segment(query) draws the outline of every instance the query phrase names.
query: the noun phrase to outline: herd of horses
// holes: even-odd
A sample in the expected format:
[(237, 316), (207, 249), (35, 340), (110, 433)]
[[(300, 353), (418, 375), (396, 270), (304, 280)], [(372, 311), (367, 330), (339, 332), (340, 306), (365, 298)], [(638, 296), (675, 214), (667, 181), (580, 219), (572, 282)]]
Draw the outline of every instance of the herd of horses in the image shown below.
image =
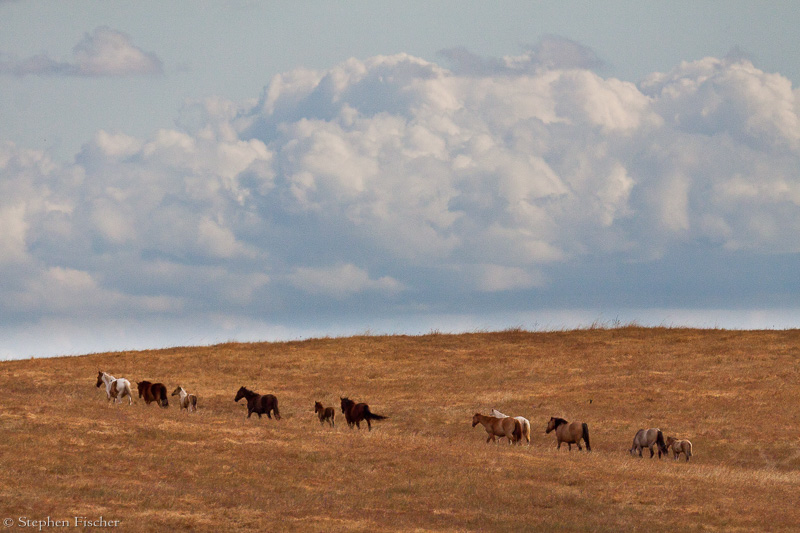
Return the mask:
[[(491, 416), (474, 413), (472, 426), (482, 425), (488, 434), (487, 442), (498, 442), (496, 437), (508, 439), (509, 444), (521, 444), (524, 437), (530, 445), (530, 422), (525, 418), (520, 416), (512, 418), (492, 408)], [(668, 456), (671, 447), (675, 461), (683, 453), (687, 463), (692, 455), (692, 443), (686, 439), (677, 439), (670, 436), (665, 439), (660, 428), (638, 429), (633, 441), (633, 445), (629, 451), (633, 456), (637, 451), (640, 458), (644, 448), (649, 448), (651, 459), (655, 454), (653, 447), (657, 447), (659, 459), (663, 456)], [(551, 417), (546, 427), (545, 434), (555, 432), (558, 450), (565, 442), (570, 452), (572, 444), (576, 445), (578, 450), (582, 450), (581, 441), (583, 441), (587, 451), (591, 451), (588, 423), (575, 421), (571, 423), (560, 417)]]
[[(246, 399), (247, 409), (246, 418), (250, 418), (253, 413), (257, 414), (260, 419), (265, 413), (269, 419), (281, 420), (277, 397), (272, 394), (260, 394), (241, 386), (237, 392), (233, 400), (238, 403), (241, 399)], [(368, 428), (371, 432), (371, 421), (385, 420), (387, 416), (372, 413), (367, 403), (357, 403), (347, 397), (341, 397), (341, 409), (349, 426), (361, 429), (360, 422), (366, 422)], [(130, 406), (133, 397), (129, 380), (122, 378), (117, 378), (105, 372), (98, 370), (96, 388), (105, 385), (106, 394), (108, 402), (121, 402), (127, 395)], [(169, 405), (166, 386), (162, 383), (153, 383), (149, 381), (137, 382), (138, 397), (144, 400), (147, 405), (153, 402), (166, 409)], [(170, 396), (179, 396), (180, 407), (188, 412), (193, 412), (197, 410), (197, 396), (186, 392), (179, 384)], [(321, 425), (327, 421), (333, 428), (335, 424), (335, 410), (331, 407), (325, 407), (319, 402), (315, 402), (315, 411), (318, 415)]]
[[(531, 425), (529, 420), (522, 416), (510, 417), (493, 408), (490, 415), (473, 414), (472, 428), (481, 423), (488, 435), (486, 442), (498, 442), (505, 437), (509, 444), (521, 444), (524, 438), (530, 446)], [(643, 449), (649, 449), (651, 458), (655, 455), (654, 446), (657, 450), (658, 457), (668, 456), (671, 448), (676, 461), (682, 453), (687, 463), (692, 456), (692, 444), (688, 439), (665, 438), (660, 428), (638, 429), (629, 452), (634, 456), (637, 452), (641, 458)], [(555, 433), (558, 450), (565, 442), (570, 452), (574, 443), (580, 452), (582, 440), (587, 451), (591, 451), (588, 423), (578, 421), (570, 422), (562, 418), (551, 417), (546, 427), (545, 434)], [(241, 386), (234, 397), (235, 403), (246, 398), (248, 419), (254, 413), (261, 418), (265, 413), (269, 419), (281, 420), (277, 397), (272, 394), (260, 394)], [(367, 403), (358, 403), (346, 397), (340, 397), (341, 410), (349, 427), (361, 428), (360, 423), (364, 421), (371, 432), (371, 421), (386, 420), (386, 416), (372, 413)], [(117, 378), (103, 371), (98, 371), (96, 387), (105, 386), (108, 401), (121, 402), (127, 395), (130, 405), (132, 401), (131, 383), (125, 378)], [(138, 395), (148, 405), (153, 402), (165, 409), (169, 405), (166, 386), (162, 383), (153, 383), (149, 381), (137, 382)], [(179, 384), (170, 396), (179, 396), (180, 408), (192, 412), (197, 411), (197, 395), (187, 393)], [(327, 423), (335, 428), (335, 409), (316, 401), (314, 410), (322, 426)]]
[[(132, 395), (130, 382), (124, 378), (117, 378), (103, 371), (98, 371), (96, 387), (105, 386), (108, 401), (121, 402), (123, 398), (127, 396), (130, 404), (132, 404)], [(145, 380), (137, 383), (138, 397), (144, 400), (147, 405), (153, 402), (166, 409), (169, 405), (166, 386), (161, 383), (154, 383)], [(178, 396), (180, 409), (185, 409), (189, 412), (197, 411), (197, 395), (187, 393), (179, 384), (170, 396)]]

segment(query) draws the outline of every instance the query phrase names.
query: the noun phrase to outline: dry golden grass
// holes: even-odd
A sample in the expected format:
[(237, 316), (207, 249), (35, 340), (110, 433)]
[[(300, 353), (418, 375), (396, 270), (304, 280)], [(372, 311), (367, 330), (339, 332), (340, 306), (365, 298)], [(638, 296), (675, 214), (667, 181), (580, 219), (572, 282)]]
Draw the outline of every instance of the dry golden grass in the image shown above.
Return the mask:
[[(538, 333), (518, 331), (458, 335), (372, 336), (281, 343), (237, 344), (6, 362), (0, 364), (0, 518), (67, 519), (77, 516), (120, 520), (123, 531), (311, 530), (384, 531), (463, 530), (508, 531), (557, 529), (570, 531), (695, 530), (723, 531), (790, 530), (800, 527), (800, 513), (795, 503), (800, 485), (799, 410), (800, 331), (747, 332), (626, 327)], [(127, 379), (163, 381), (171, 392), (178, 383), (199, 397), (200, 411), (194, 415), (142, 403), (107, 406), (104, 390), (94, 387), (98, 368)], [(654, 427), (693, 441), (695, 455), (691, 462), (632, 458), (627, 452), (637, 428)], [(532, 446), (486, 445), (484, 429), (471, 427), (471, 414), (493, 408), (532, 420)], [(555, 450), (555, 438), (543, 432), (550, 415), (589, 422), (592, 454)], [(283, 420), (245, 419), (246, 409), (232, 400), (239, 385), (278, 395)], [(340, 394), (368, 402), (374, 412), (390, 416), (368, 432), (348, 429), (337, 406)], [(337, 407), (337, 428), (321, 427), (313, 411), (314, 400)]]

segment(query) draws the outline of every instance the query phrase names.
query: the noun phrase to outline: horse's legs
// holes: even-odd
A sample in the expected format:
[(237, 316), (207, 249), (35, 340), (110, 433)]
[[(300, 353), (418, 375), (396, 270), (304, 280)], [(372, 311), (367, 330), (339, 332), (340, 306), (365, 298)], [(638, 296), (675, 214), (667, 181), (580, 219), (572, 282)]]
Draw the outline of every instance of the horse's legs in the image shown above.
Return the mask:
[(569, 443), (568, 441), (568, 451), (571, 451), (571, 444), (573, 443)]
[(652, 447), (652, 446), (649, 447), (650, 453), (650, 458), (652, 459), (654, 455), (654, 451)]
[(366, 420), (366, 421), (368, 425), (368, 430), (371, 431), (371, 423), (368, 417)]
[(582, 451), (582, 447), (581, 446), (580, 441), (576, 441), (576, 445), (579, 451)]
[(561, 450), (560, 449), (562, 442), (563, 441), (558, 440), (557, 443), (558, 443), (557, 448), (557, 450)]

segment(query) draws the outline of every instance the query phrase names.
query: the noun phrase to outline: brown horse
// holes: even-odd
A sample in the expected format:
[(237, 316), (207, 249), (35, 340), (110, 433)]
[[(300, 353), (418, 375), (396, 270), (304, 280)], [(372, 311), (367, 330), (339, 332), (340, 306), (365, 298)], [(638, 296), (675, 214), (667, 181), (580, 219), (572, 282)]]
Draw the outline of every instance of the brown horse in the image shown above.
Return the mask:
[(667, 449), (672, 448), (674, 455), (674, 460), (678, 460), (680, 453), (684, 453), (687, 463), (693, 455), (692, 450), (692, 444), (689, 440), (685, 439), (679, 440), (672, 437), (667, 437), (666, 443)]
[(583, 439), (585, 443), (587, 451), (591, 451), (589, 439), (588, 427), (587, 423), (575, 422), (570, 423), (562, 418), (551, 417), (546, 430), (547, 434), (555, 430), (558, 445), (556, 449), (560, 449), (561, 444), (566, 441), (568, 448), (571, 452), (571, 444), (575, 443), (579, 450), (583, 450), (579, 441)]
[(246, 418), (250, 418), (252, 413), (257, 413), (260, 419), (262, 414), (266, 414), (271, 420), (271, 411), (275, 416), (276, 421), (281, 419), (279, 411), (277, 398), (271, 394), (261, 395), (252, 391), (242, 386), (238, 391), (233, 401), (238, 402), (241, 398), (246, 398), (248, 413)]
[(478, 423), (482, 424), (484, 428), (489, 435), (486, 442), (494, 441), (498, 442), (495, 437), (498, 436), (501, 438), (505, 437), (509, 439), (509, 444), (514, 443), (519, 443), (522, 438), (522, 425), (520, 421), (514, 418), (507, 417), (501, 418), (483, 415), (479, 413), (474, 413), (472, 424), (473, 429)]
[(144, 398), (147, 405), (154, 401), (163, 408), (167, 408), (169, 404), (167, 396), (167, 388), (161, 383), (152, 383), (148, 381), (137, 382), (137, 385), (139, 398)]
[(343, 414), (344, 414), (349, 427), (353, 428), (353, 425), (360, 429), (360, 421), (367, 421), (368, 428), (371, 432), (371, 420), (383, 420), (389, 417), (372, 413), (366, 403), (356, 403), (348, 398), (344, 397), (345, 398), (340, 397), (341, 401), (341, 409)]
[(322, 426), (326, 420), (331, 426), (331, 427), (335, 427), (335, 409), (332, 407), (325, 407), (319, 402), (315, 402), (315, 412), (318, 416)]

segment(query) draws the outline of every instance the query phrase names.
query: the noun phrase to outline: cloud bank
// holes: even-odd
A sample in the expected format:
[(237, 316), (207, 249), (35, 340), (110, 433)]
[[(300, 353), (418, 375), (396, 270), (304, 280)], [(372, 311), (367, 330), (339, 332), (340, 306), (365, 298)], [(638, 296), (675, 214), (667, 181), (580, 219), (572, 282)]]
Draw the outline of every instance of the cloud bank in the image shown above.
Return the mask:
[(164, 73), (161, 60), (152, 52), (146, 52), (133, 44), (129, 35), (102, 25), (86, 36), (73, 48), (73, 56), (71, 61), (61, 61), (53, 59), (48, 54), (41, 54), (23, 59), (4, 59), (0, 53), (0, 74), (10, 74), (18, 76), (37, 75), (101, 77), (106, 76), (120, 77), (125, 76), (156, 75)]
[[(781, 74), (762, 72), (745, 58), (704, 58), (646, 77), (639, 85), (597, 75), (594, 56), (573, 43), (555, 41), (525, 56), (490, 60), (463, 56), (453, 70), (406, 54), (349, 60), (324, 71), (300, 69), (274, 76), (258, 98), (240, 103), (213, 97), (187, 103), (173, 128), (140, 140), (118, 132), (99, 131), (69, 165), (53, 161), (44, 153), (0, 143), (0, 315), (7, 325), (69, 316), (71, 320), (118, 317), (121, 322), (163, 317), (219, 316), (284, 323), (320, 318), (393, 316), (405, 313), (476, 313), (556, 307), (777, 306), (796, 301), (800, 285), (794, 280), (800, 243), (800, 134), (798, 92)], [(86, 43), (86, 64), (105, 65), (104, 55)]]

